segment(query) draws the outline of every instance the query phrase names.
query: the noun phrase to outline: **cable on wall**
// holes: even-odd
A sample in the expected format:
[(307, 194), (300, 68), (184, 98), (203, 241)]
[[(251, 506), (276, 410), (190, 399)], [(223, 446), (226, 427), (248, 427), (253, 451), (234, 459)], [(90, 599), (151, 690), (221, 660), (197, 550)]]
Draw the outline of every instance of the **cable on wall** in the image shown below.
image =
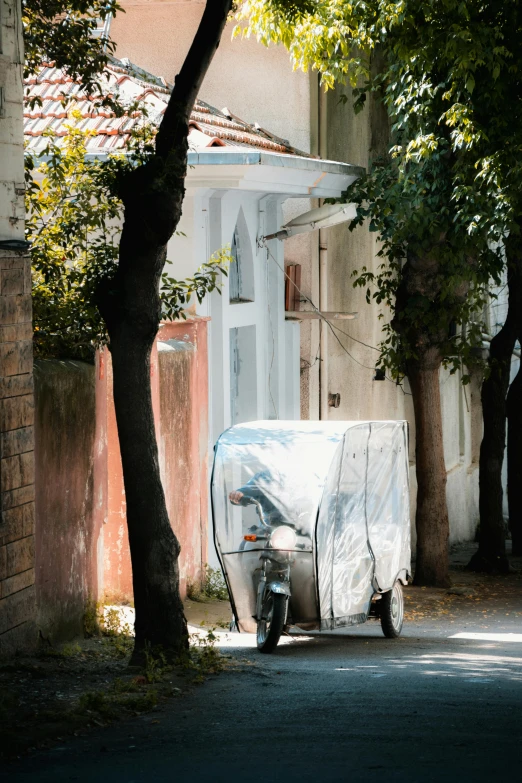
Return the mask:
[[(301, 290), (294, 281), (290, 277), (285, 270), (279, 263), (268, 247), (265, 241), (261, 239), (260, 243), (266, 250), (268, 255), (282, 272), (284, 276), (294, 287), (302, 298), (310, 304), (321, 320), (325, 322), (343, 351), (357, 364), (363, 368), (375, 373), (375, 368), (364, 364), (355, 358), (342, 343), (336, 332), (337, 331), (345, 335), (354, 341), (372, 350), (380, 352), (378, 348), (368, 344), (354, 337), (347, 332), (332, 324), (330, 320), (324, 316), (311, 299), (305, 294)], [(395, 385), (399, 385), (404, 395), (412, 395), (404, 390), (401, 384), (397, 384), (393, 379), (385, 376), (385, 380), (389, 381)]]

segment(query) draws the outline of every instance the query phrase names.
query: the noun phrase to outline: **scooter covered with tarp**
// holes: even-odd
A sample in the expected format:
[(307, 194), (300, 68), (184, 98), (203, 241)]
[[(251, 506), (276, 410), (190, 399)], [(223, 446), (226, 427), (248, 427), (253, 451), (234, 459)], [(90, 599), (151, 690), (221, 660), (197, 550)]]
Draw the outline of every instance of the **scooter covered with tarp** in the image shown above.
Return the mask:
[(348, 422), (258, 421), (234, 426), (223, 433), (216, 444), (212, 480), (212, 503), (215, 543), (230, 595), (237, 630), (257, 634), (257, 647), (263, 652), (273, 652), (285, 627), (329, 631), (365, 622), (371, 616), (379, 617), (384, 634), (392, 639), (401, 633), (404, 611), (402, 584), (406, 584), (410, 571), (410, 533), (407, 422), (401, 421)]

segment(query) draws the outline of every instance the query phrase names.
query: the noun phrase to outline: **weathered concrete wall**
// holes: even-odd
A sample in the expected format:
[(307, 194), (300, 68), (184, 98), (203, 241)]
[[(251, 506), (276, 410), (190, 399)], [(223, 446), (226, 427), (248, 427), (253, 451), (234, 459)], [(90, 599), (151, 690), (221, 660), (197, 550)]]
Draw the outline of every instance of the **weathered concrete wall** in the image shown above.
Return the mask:
[(97, 414), (105, 415), (105, 419), (100, 418), (98, 426), (102, 429), (102, 440), (97, 442), (96, 464), (103, 484), (98, 490), (101, 496), (103, 523), (101, 531), (102, 540), (99, 551), (100, 596), (112, 602), (131, 601), (133, 594), (128, 535), (126, 523), (126, 504), (121, 461), (114, 404), (112, 397), (112, 365), (109, 351), (106, 349), (98, 355), (96, 385)]
[(36, 587), (38, 628), (42, 637), (50, 641), (72, 638), (81, 633), (84, 609), (96, 586), (96, 527), (93, 511), (93, 478), (95, 431), (95, 397), (94, 366), (82, 362), (41, 360), (35, 362), (35, 450), (36, 472)]
[[(38, 628), (42, 637), (52, 643), (73, 638), (81, 633), (85, 608), (88, 600), (133, 601), (132, 572), (127, 532), (125, 496), (112, 392), (112, 369), (108, 350), (98, 352), (95, 367), (81, 362), (45, 360), (35, 362), (36, 399), (35, 448), (37, 470), (36, 493), (36, 592), (38, 612)], [(207, 555), (208, 498), (208, 378), (207, 319), (198, 318), (163, 326), (151, 362), (151, 381), (163, 485), (172, 526), (181, 544), (180, 568), (181, 594), (185, 597), (187, 585), (199, 580)]]
[[(0, 460), (1, 483), (0, 528), (0, 654), (10, 654), (20, 649), (31, 647), (36, 642), (35, 623), (34, 556), (34, 488), (33, 429), (32, 345), (30, 259), (5, 247), (0, 249)], [(23, 47), (19, 0), (0, 0), (0, 241), (24, 239), (24, 183), (22, 105), (23, 94), (22, 79)]]
[(1, 93), (0, 108), (0, 239), (24, 239), (24, 184), (22, 103), (23, 97), (22, 71), (23, 55), (22, 29), (19, 0), (0, 0), (0, 89)]
[[(181, 545), (180, 566), (180, 590), (184, 598), (187, 585), (200, 578), (202, 564), (207, 561), (208, 489), (207, 465), (208, 453), (208, 376), (207, 319), (197, 318), (162, 326), (151, 359), (151, 382), (162, 479), (171, 524)], [(107, 473), (107, 502), (102, 530), (103, 543), (100, 547), (102, 564), (99, 593), (110, 600), (132, 600), (132, 574), (126, 520), (125, 496), (116, 422), (111, 392), (112, 384), (112, 371), (109, 353), (105, 350), (102, 361), (104, 369), (97, 374), (97, 398), (106, 401), (107, 419), (106, 435)], [(103, 456), (105, 445), (98, 441), (98, 453)]]
[(160, 431), (159, 446), (162, 477), (171, 524), (181, 544), (180, 565), (180, 584), (182, 595), (186, 594), (187, 585), (200, 579), (202, 566), (207, 560), (208, 492), (207, 459), (208, 395), (207, 324), (203, 319), (186, 323), (181, 322), (165, 325), (161, 330), (158, 345), (159, 373)]
[(29, 258), (0, 249), (0, 462), (1, 484), (0, 552), (0, 654), (8, 654), (33, 645), (36, 639), (34, 620), (35, 612), (34, 567), (34, 485), (33, 422), (34, 410), (32, 364), (31, 288)]

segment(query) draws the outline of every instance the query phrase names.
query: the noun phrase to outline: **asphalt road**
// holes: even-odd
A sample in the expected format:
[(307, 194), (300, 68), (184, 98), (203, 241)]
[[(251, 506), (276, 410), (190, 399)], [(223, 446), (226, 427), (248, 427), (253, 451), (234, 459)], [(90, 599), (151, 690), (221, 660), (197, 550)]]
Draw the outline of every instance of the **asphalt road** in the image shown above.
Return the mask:
[[(405, 626), (405, 635), (397, 641), (384, 640), (375, 622), (341, 635), (289, 639), (271, 656), (261, 656), (250, 646), (253, 639), (235, 634), (222, 641), (235, 666), (158, 711), (73, 740), (14, 764), (5, 779), (15, 781), (142, 783), (184, 781), (239, 781), (300, 783), (306, 781), (480, 781), (520, 779), (520, 736), (522, 728), (522, 637), (521, 618), (518, 613), (484, 626), (477, 617), (414, 623)], [(460, 632), (467, 636), (482, 632), (484, 638), (449, 638)]]

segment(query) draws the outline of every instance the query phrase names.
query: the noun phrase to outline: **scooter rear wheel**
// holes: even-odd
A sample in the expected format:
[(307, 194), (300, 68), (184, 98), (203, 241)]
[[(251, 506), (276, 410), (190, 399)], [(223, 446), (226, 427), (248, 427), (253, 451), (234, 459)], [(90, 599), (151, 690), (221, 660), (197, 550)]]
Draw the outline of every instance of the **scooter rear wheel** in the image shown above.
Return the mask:
[(277, 645), (284, 628), (286, 613), (286, 608), (287, 596), (280, 594), (276, 594), (269, 592), (263, 604), (263, 619), (259, 620), (257, 624), (257, 646), (259, 651), (263, 653), (271, 653)]

